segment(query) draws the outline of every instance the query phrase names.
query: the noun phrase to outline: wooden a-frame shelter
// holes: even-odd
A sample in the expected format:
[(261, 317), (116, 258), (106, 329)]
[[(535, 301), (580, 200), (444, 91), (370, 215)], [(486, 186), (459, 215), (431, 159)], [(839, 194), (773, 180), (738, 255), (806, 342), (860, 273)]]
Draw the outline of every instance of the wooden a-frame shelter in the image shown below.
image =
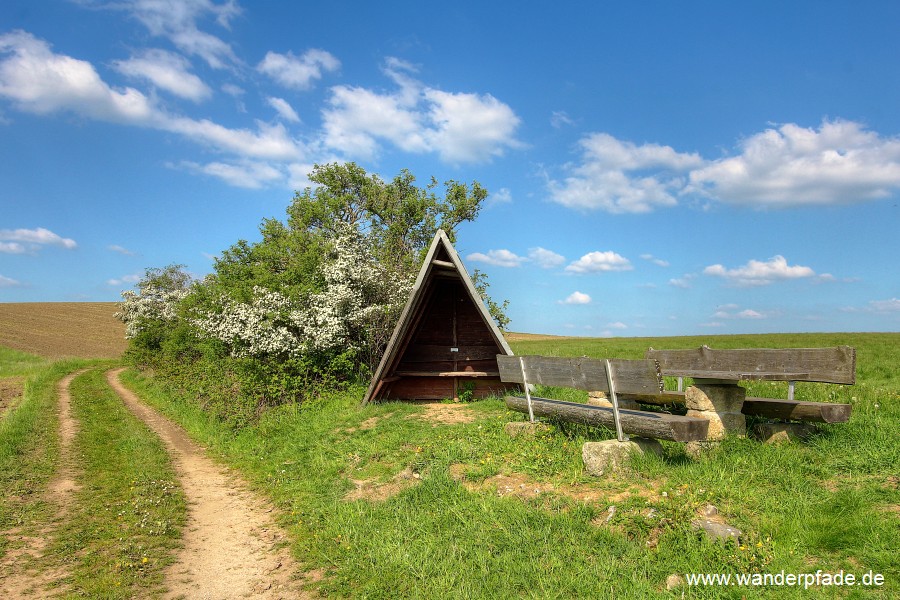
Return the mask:
[(429, 249), (412, 291), (363, 400), (363, 404), (384, 399), (399, 400), (458, 399), (461, 393), (476, 398), (489, 396), (517, 386), (501, 382), (496, 358), (498, 354), (513, 355), (511, 350), (476, 289), (445, 232), (438, 230)]

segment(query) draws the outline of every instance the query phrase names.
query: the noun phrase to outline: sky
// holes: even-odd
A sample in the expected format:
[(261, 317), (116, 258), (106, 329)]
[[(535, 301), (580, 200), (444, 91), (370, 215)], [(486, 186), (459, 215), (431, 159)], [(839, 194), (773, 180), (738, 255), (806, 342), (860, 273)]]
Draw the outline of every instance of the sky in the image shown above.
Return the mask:
[(492, 298), (508, 300), (511, 331), (584, 336), (653, 336), (785, 332), (900, 331), (900, 35), (900, 4), (894, 1), (626, 2), (260, 2), (217, 0), (5, 0), (0, 8), (0, 302), (115, 301), (150, 268), (180, 263), (198, 278), (212, 271), (214, 257), (239, 240), (257, 241), (262, 219), (282, 217), (314, 164), (350, 160), (387, 180), (408, 168), (419, 180), (478, 182), (491, 193), (476, 221), (460, 225), (456, 247), (467, 268), (488, 274)]

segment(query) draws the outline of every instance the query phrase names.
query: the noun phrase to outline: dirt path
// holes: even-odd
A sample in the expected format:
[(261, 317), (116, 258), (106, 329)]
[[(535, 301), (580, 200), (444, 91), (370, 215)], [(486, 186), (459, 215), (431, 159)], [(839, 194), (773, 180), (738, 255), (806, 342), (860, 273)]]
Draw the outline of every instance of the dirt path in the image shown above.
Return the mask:
[(11, 531), (7, 536), (15, 548), (8, 552), (0, 563), (0, 597), (15, 598), (39, 597), (53, 584), (64, 578), (66, 574), (59, 569), (36, 568), (37, 561), (43, 557), (54, 528), (67, 516), (72, 499), (72, 495), (78, 488), (76, 467), (73, 462), (71, 448), (78, 430), (78, 423), (72, 415), (69, 387), (74, 378), (88, 370), (84, 369), (66, 375), (57, 385), (59, 453), (57, 472), (48, 484), (46, 495), (49, 501), (57, 507), (52, 522), (45, 525), (34, 536)]
[(129, 390), (122, 385), (119, 378), (122, 368), (106, 373), (109, 383), (123, 399), (128, 408), (160, 436), (173, 458), (174, 466), (189, 503), (188, 521), (183, 538), (184, 548), (179, 552), (176, 562), (166, 573), (167, 598), (304, 598), (310, 596), (301, 589), (301, 581), (292, 580), (292, 575), (301, 571), (285, 547), (275, 548), (276, 544), (285, 538), (285, 534), (274, 522), (269, 514), (272, 509), (248, 489), (245, 483), (206, 456), (202, 449), (189, 439), (182, 429), (143, 403)]

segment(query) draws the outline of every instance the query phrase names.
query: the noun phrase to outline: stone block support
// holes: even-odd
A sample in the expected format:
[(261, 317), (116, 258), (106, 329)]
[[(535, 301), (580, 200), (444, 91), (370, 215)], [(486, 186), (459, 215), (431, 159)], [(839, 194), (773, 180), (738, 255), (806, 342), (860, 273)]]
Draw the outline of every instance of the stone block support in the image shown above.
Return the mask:
[(629, 441), (621, 442), (615, 439), (598, 442), (585, 442), (582, 448), (582, 456), (586, 471), (591, 475), (599, 477), (605, 473), (619, 471), (626, 467), (629, 458), (635, 453), (651, 452), (662, 456), (662, 447), (658, 440), (633, 437)]
[(746, 390), (741, 386), (734, 384), (712, 384), (696, 382), (686, 390), (685, 399), (685, 404), (688, 409), (687, 416), (702, 417), (710, 421), (707, 441), (718, 441), (724, 438), (727, 434), (746, 435), (746, 420), (741, 411), (746, 394)]

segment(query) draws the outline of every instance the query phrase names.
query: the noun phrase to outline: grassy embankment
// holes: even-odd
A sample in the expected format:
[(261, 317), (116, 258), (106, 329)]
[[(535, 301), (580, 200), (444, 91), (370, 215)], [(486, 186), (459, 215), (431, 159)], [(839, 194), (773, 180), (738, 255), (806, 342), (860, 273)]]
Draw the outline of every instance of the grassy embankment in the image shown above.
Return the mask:
[[(178, 397), (155, 381), (130, 372), (128, 382), (140, 395), (175, 419), (212, 452), (238, 469), (276, 504), (282, 524), (292, 533), (295, 556), (326, 575), (318, 585), (328, 596), (405, 597), (666, 597), (686, 590), (664, 591), (667, 575), (691, 573), (811, 573), (823, 572), (882, 573), (887, 583), (878, 587), (759, 588), (695, 587), (687, 591), (693, 597), (895, 597), (900, 591), (900, 568), (896, 559), (900, 534), (900, 385), (895, 370), (900, 361), (900, 334), (836, 334), (644, 339), (549, 339), (513, 342), (516, 353), (640, 357), (648, 347), (809, 347), (848, 344), (858, 348), (857, 385), (797, 384), (797, 398), (852, 403), (851, 422), (824, 426), (810, 441), (772, 447), (751, 439), (731, 438), (698, 461), (686, 457), (680, 444), (664, 443), (665, 456), (638, 458), (630, 472), (595, 480), (584, 474), (579, 450), (583, 441), (610, 438), (612, 433), (559, 424), (532, 439), (509, 439), (502, 425), (523, 416), (508, 412), (498, 398), (447, 407), (444, 416), (421, 405), (394, 402), (360, 408), (361, 386), (302, 407), (286, 406), (268, 411), (257, 425), (235, 433), (210, 420), (187, 399)], [(726, 521), (744, 531), (740, 545), (714, 543), (692, 529), (690, 522), (708, 502), (716, 506)], [(786, 397), (786, 384), (750, 383), (752, 396)]]

